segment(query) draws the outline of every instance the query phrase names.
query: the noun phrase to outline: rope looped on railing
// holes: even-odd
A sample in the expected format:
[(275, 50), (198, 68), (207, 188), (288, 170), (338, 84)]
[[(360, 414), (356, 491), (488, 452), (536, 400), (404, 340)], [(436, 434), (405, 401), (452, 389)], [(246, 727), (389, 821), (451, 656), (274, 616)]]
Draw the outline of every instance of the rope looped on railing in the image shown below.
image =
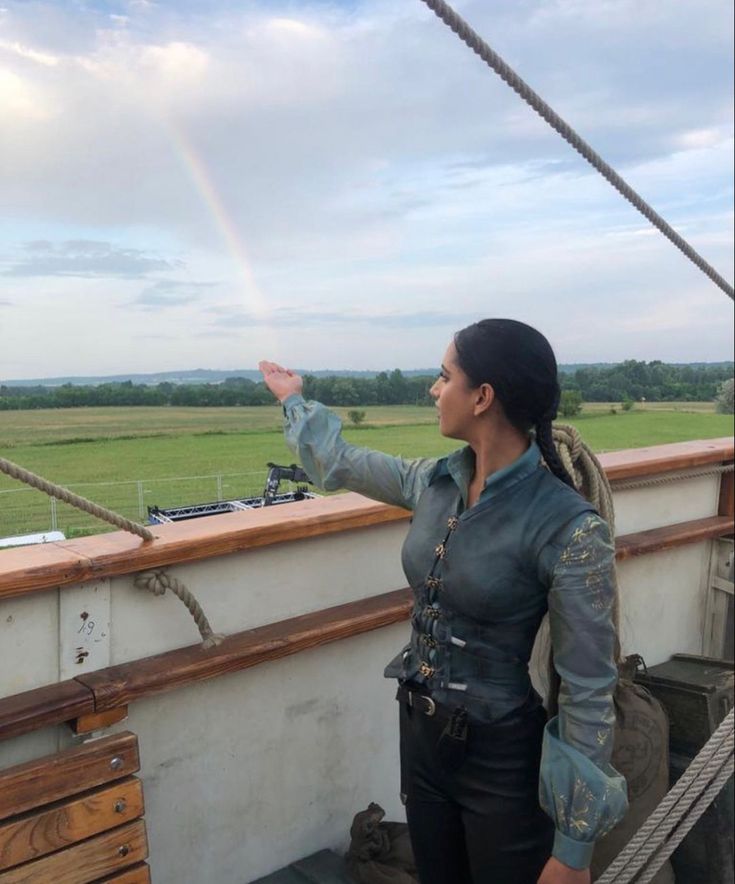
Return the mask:
[(188, 609), (198, 628), (203, 641), (203, 646), (206, 650), (219, 644), (225, 639), (222, 634), (214, 633), (202, 608), (195, 596), (183, 583), (167, 573), (164, 569), (154, 570), (155, 571), (142, 572), (136, 575), (135, 582), (136, 587), (145, 589), (158, 596), (163, 596), (168, 589), (180, 599)]
[[(98, 505), (5, 459), (0, 458), (0, 470), (9, 476), (126, 531), (134, 534), (147, 541), (154, 540), (154, 535), (150, 530), (112, 511)], [(138, 574), (135, 579), (136, 586), (143, 587), (157, 595), (163, 595), (168, 588), (184, 603), (194, 619), (202, 637), (204, 649), (220, 644), (224, 636), (213, 632), (201, 606), (191, 591), (181, 582), (161, 570)]]

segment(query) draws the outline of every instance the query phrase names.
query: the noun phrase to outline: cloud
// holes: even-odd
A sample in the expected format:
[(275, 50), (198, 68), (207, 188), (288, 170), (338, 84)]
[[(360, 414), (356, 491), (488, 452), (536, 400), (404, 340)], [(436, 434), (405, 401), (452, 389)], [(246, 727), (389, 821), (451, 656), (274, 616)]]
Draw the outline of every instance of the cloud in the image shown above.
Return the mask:
[[(205, 15), (197, 3), (74, 4), (40, 0), (33, 4), (13, 4), (3, 16), (0, 87), (0, 191), (9, 225), (0, 227), (4, 297), (12, 299), (19, 324), (35, 330), (2, 343), (3, 356), (30, 366), (16, 373), (38, 376), (45, 361), (50, 375), (99, 369), (80, 360), (102, 360), (110, 374), (136, 366), (216, 365), (224, 349), (216, 340), (234, 336), (245, 360), (256, 361), (268, 337), (283, 361), (379, 367), (400, 358), (403, 368), (438, 361), (450, 331), (482, 315), (516, 315), (549, 331), (567, 361), (656, 356), (681, 360), (725, 356), (732, 346), (731, 305), (421, 4), (379, 0), (254, 0), (246, 4), (212, 0)], [(646, 0), (550, 0), (541, 4), (502, 0), (462, 0), (462, 15), (678, 230), (727, 277), (732, 274), (731, 0), (682, 0), (673, 6)], [(94, 320), (97, 347), (54, 349), (49, 342), (61, 323), (89, 328)], [(673, 301), (697, 305), (697, 334), (687, 338), (684, 306), (659, 340), (655, 331)], [(150, 335), (168, 335), (157, 348), (140, 345), (140, 326)], [(115, 298), (96, 296), (114, 279)]]
[(24, 255), (1, 272), (4, 277), (80, 277), (141, 278), (150, 273), (175, 269), (181, 265), (181, 261), (172, 261), (150, 255), (143, 250), (116, 247), (106, 242), (82, 240), (71, 240), (63, 242), (33, 241), (24, 244)]
[(209, 282), (193, 282), (169, 280), (158, 280), (145, 288), (131, 304), (151, 309), (182, 306), (197, 301), (205, 291), (210, 289), (216, 284)]
[(282, 308), (278, 308), (267, 314), (242, 311), (232, 311), (220, 308), (212, 308), (211, 313), (220, 314), (211, 324), (226, 329), (265, 326), (276, 328), (294, 327), (299, 328), (312, 328), (322, 326), (356, 326), (389, 327), (393, 329), (414, 329), (432, 327), (446, 329), (462, 324), (466, 324), (476, 317), (470, 313), (445, 313), (433, 311), (398, 312), (360, 312), (352, 310), (330, 312)]

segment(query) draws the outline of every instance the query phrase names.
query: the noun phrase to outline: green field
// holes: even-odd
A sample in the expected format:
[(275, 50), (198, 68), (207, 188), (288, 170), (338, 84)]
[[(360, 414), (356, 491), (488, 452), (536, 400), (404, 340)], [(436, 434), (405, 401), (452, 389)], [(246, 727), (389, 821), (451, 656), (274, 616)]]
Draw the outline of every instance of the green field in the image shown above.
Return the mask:
[[(0, 455), (132, 518), (144, 518), (146, 504), (172, 505), (262, 493), (267, 461), (290, 463), (293, 459), (282, 439), (280, 408), (103, 408), (0, 412)], [(582, 414), (571, 420), (594, 450), (601, 451), (733, 434), (733, 416), (715, 414), (710, 403), (659, 403), (640, 406), (626, 413), (608, 404), (586, 404)], [(345, 429), (346, 438), (354, 443), (409, 457), (442, 455), (457, 445), (439, 436), (434, 409), (414, 406), (365, 407), (367, 426)], [(99, 524), (89, 517), (59, 504), (54, 512), (48, 498), (0, 474), (0, 536), (59, 528), (69, 534), (84, 532)], [(347, 409), (335, 409), (346, 419)]]

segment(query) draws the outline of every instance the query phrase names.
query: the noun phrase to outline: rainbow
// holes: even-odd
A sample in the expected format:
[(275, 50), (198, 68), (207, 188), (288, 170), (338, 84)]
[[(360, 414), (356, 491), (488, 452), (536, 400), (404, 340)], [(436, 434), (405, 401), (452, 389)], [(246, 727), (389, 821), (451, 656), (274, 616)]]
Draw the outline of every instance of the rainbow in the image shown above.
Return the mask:
[(273, 308), (261, 290), (256, 280), (251, 261), (236, 225), (206, 165), (181, 127), (168, 118), (164, 123), (173, 151), (183, 170), (195, 189), (221, 237), (241, 279), (243, 300), (248, 310), (259, 320), (259, 340), (263, 345), (263, 353), (255, 355), (259, 358), (278, 358), (277, 346), (276, 323), (266, 321), (273, 318)]

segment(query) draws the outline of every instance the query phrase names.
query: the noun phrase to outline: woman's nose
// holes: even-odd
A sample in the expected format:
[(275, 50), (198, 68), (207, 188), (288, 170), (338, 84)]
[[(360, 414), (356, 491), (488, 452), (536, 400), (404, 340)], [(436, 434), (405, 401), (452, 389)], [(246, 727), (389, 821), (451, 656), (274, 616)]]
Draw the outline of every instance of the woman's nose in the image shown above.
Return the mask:
[(436, 382), (430, 387), (429, 394), (432, 398), (437, 399), (439, 395), (438, 386), (438, 382)]

